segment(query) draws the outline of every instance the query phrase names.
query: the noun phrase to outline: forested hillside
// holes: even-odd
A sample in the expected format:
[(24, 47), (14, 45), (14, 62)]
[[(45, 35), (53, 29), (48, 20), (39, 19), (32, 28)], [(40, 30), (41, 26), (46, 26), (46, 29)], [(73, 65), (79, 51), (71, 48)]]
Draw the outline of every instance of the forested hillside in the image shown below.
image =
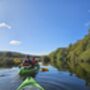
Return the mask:
[[(1, 50), (0, 55), (0, 67), (8, 67), (19, 66), (25, 58), (25, 57), (27, 54), (20, 53), (7, 51), (3, 51), (3, 53)], [(29, 54), (30, 58), (34, 57), (37, 58), (41, 58), (38, 56), (30, 55)]]
[(7, 67), (16, 66), (20, 64), (22, 60), (23, 57), (24, 59), (25, 55), (20, 53), (7, 51), (3, 51), (5, 52), (0, 52), (0, 67)]
[(85, 70), (90, 71), (89, 67), (90, 69), (90, 29), (88, 33), (82, 40), (80, 40), (73, 44), (71, 44), (66, 48), (59, 48), (55, 51), (49, 54), (49, 58), (51, 59), (51, 63), (57, 66), (57, 67), (61, 67), (59, 66), (63, 64), (66, 65), (66, 64), (70, 66), (69, 67), (73, 68), (74, 67), (78, 65), (79, 65), (85, 68)]

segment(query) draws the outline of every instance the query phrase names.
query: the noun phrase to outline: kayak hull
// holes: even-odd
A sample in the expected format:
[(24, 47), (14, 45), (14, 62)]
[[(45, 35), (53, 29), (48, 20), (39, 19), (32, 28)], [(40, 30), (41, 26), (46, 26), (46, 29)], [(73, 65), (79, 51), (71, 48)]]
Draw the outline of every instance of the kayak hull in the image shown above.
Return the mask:
[(35, 76), (38, 72), (40, 68), (40, 67), (41, 66), (37, 65), (33, 68), (23, 68), (25, 67), (21, 68), (20, 72), (19, 70), (19, 75), (22, 76)]

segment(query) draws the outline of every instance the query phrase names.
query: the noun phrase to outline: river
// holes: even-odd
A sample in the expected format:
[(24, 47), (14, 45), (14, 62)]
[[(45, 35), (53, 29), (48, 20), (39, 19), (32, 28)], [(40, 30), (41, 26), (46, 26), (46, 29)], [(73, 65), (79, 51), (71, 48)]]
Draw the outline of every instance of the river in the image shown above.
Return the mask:
[[(67, 71), (58, 71), (57, 69), (50, 65), (46, 66), (42, 66), (40, 67), (45, 67), (49, 69), (49, 71), (47, 72), (41, 72), (41, 71), (37, 74), (35, 78), (39, 84), (45, 88), (45, 90), (90, 90), (90, 86), (86, 86), (86, 84), (85, 80), (79, 78), (74, 74), (72, 74)], [(16, 90), (16, 89), (22, 82), (22, 80), (18, 74), (19, 70), (19, 68), (12, 68), (8, 69), (0, 69), (0, 90)]]

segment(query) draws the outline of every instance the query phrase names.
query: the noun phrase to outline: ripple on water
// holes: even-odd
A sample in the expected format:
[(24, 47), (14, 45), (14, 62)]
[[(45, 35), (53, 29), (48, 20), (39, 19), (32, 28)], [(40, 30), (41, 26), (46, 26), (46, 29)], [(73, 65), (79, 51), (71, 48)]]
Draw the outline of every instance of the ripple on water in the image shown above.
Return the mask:
[(84, 80), (81, 80), (76, 77), (74, 76), (76, 75), (72, 75), (72, 77), (68, 72), (64, 73), (66, 72), (61, 72), (57, 73), (46, 73), (42, 74), (44, 73), (39, 73), (37, 76), (36, 80), (46, 89), (44, 90), (90, 90), (88, 89), (83, 85), (85, 84)]
[(0, 74), (0, 77), (5, 77), (9, 76), (9, 74)]
[[(54, 69), (52, 71), (46, 72), (41, 72), (37, 74), (36, 78), (35, 78), (38, 83), (45, 88), (45, 90), (90, 90), (90, 88), (88, 89), (84, 86), (84, 81), (83, 81), (76, 77), (72, 75), (71, 77), (70, 74), (67, 72), (58, 71)], [(12, 68), (14, 69), (11, 69), (0, 71), (0, 90), (16, 90), (17, 87), (22, 83), (22, 79), (18, 76), (18, 69)], [(3, 78), (4, 77), (6, 78)]]

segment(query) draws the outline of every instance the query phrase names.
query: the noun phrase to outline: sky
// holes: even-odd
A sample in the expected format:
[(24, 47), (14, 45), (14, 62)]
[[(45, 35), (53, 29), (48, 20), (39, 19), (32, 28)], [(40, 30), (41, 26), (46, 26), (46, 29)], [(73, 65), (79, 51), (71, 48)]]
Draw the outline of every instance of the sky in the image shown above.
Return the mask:
[(74, 43), (78, 40), (82, 39), (87, 33), (90, 26), (90, 0), (0, 0), (0, 51), (12, 51), (25, 53), (37, 55), (41, 55), (48, 54), (54, 50), (61, 47), (68, 47), (69, 44)]

